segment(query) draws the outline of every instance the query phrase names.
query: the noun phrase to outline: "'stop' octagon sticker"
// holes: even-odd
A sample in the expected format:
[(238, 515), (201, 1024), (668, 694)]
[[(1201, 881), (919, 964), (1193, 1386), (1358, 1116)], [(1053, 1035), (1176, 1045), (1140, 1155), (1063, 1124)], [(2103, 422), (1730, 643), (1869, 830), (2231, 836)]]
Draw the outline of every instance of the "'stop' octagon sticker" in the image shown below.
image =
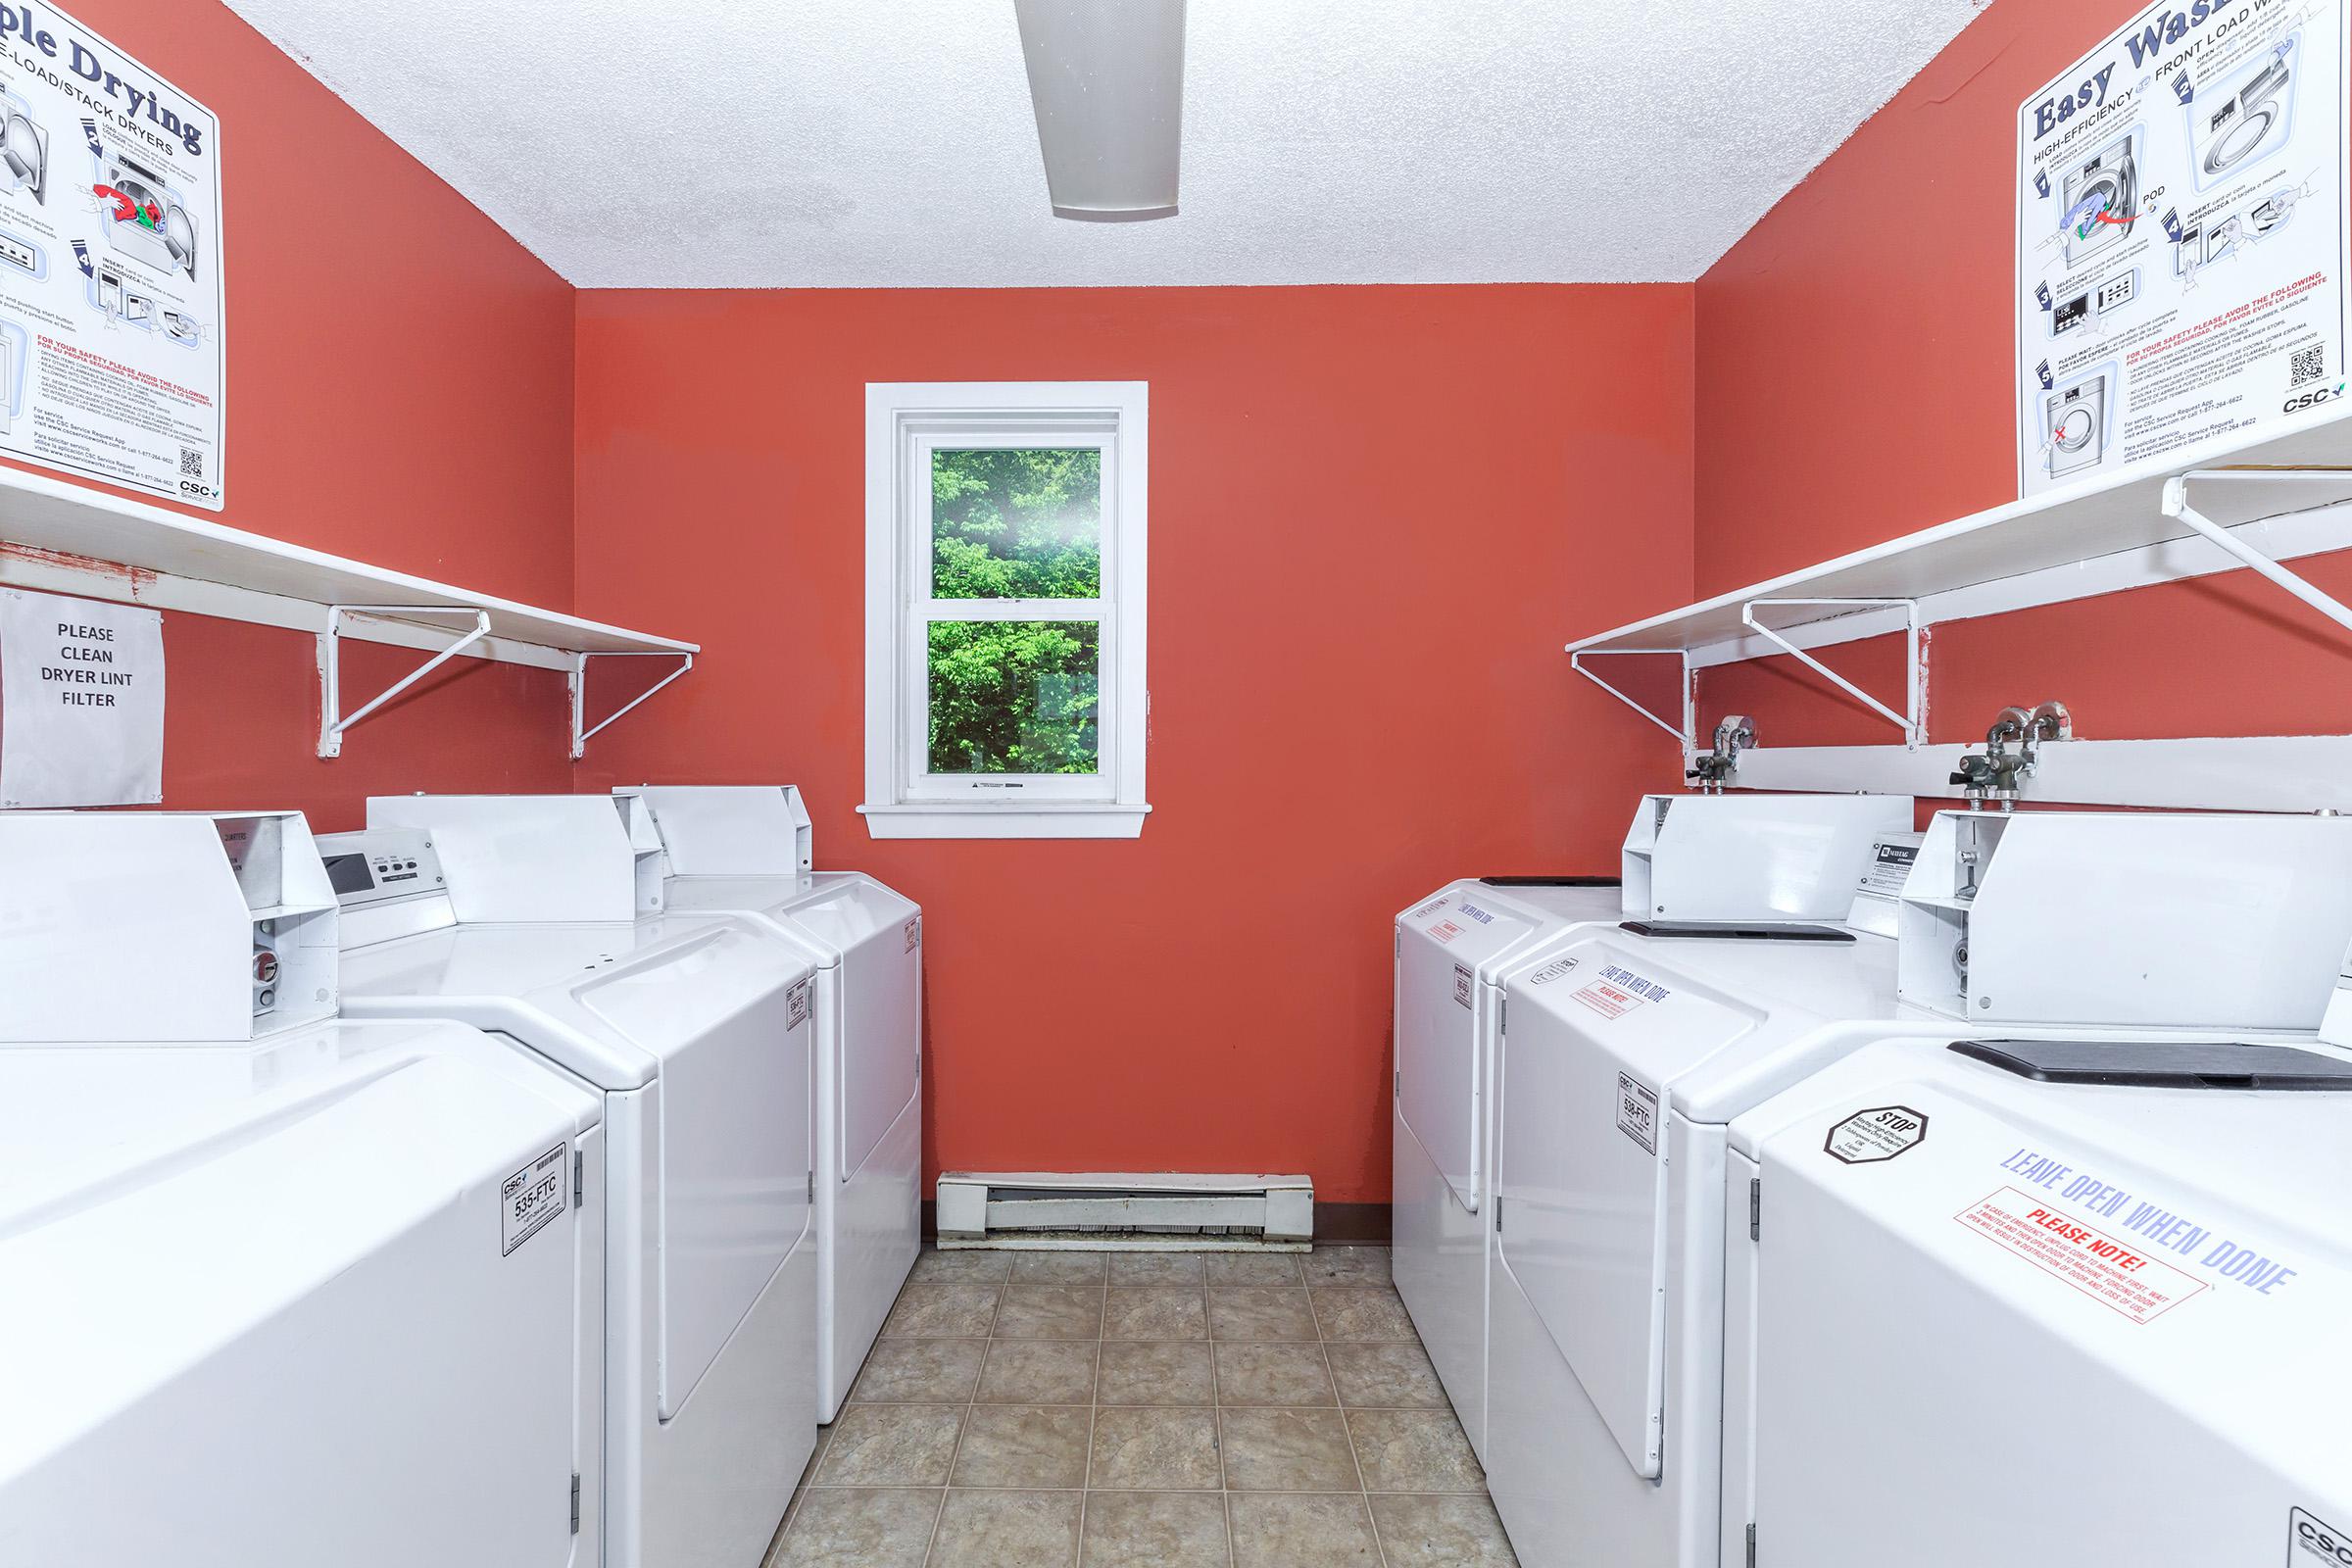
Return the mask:
[(1903, 1105), (1863, 1109), (1833, 1126), (1825, 1142), (1825, 1152), (1847, 1164), (1882, 1162), (1897, 1157), (1924, 1142), (1927, 1135), (1928, 1116)]

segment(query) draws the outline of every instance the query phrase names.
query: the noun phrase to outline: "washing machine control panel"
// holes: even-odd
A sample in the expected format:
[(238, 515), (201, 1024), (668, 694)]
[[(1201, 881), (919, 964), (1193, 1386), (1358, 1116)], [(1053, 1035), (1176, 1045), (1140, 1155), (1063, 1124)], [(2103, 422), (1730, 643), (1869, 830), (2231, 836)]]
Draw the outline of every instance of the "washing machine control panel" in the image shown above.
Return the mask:
[(446, 886), (442, 867), (428, 832), (412, 829), (370, 829), (358, 832), (324, 836), (318, 841), (329, 882), (340, 905), (347, 909), (444, 892)]

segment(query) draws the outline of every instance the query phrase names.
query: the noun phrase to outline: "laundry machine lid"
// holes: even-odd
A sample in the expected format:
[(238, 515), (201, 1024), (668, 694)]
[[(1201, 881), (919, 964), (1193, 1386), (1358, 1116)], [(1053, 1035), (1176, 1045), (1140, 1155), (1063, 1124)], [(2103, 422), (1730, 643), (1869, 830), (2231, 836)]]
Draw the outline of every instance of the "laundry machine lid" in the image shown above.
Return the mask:
[[(301, 1561), (377, 1496), (395, 1448), (406, 1480), (435, 1495), (436, 1506), (369, 1530), (348, 1561), (564, 1564), (572, 1545), (561, 1514), (511, 1508), (501, 1488), (558, 1489), (578, 1465), (576, 1390), (602, 1356), (582, 1340), (577, 1227), (546, 1222), (517, 1237), (504, 1215), (506, 1182), (555, 1153), (564, 1167), (553, 1214), (569, 1211), (569, 1148), (596, 1128), (599, 1102), (510, 1045), (451, 1023), (310, 1025), (251, 1046), (25, 1046), (0, 1050), (0, 1331), (21, 1352), (0, 1359), (0, 1540), (23, 1561), (153, 1561), (200, 1518), (207, 1541), (252, 1561)], [(122, 1507), (124, 1475), (138, 1475), (138, 1507)]]
[(1674, 1078), (1767, 1024), (1768, 1010), (1679, 972), (1637, 940), (1611, 933), (1573, 940), (1509, 986), (1510, 1018), (1499, 1047), (1496, 1180), (1498, 1256), (1639, 1476), (1656, 1477), (1662, 1463), (1666, 1183), (1672, 1130), (1666, 1099)]
[[(2061, 1558), (2080, 1549), (2084, 1520), (2096, 1519), (2101, 1562), (2323, 1561), (2304, 1532), (2352, 1530), (2352, 1426), (2342, 1416), (2352, 1378), (2352, 1227), (2341, 1199), (2352, 1187), (2352, 1094), (2047, 1083), (1924, 1041), (1873, 1046), (1764, 1107), (1756, 1311), (1755, 1459), (1758, 1538), (1791, 1560), (1827, 1568), (1876, 1564), (1898, 1536), (1918, 1568)], [(2154, 1044), (2138, 1049), (2203, 1058), (2212, 1046)], [(2045, 1473), (2034, 1456), (2065, 1456)]]

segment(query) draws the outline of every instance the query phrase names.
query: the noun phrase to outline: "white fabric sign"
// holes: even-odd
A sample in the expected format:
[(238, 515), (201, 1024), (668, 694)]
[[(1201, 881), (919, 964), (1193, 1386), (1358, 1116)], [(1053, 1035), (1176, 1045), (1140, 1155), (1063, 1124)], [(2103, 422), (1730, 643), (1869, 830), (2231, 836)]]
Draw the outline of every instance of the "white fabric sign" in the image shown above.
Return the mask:
[(161, 612), (151, 610), (13, 590), (0, 590), (0, 808), (160, 804), (166, 683)]
[(2218, 437), (2245, 438), (2346, 396), (2347, 279), (2352, 276), (2352, 225), (2347, 225), (2346, 0), (2159, 0), (2020, 106), (2018, 148), (2018, 353), (2020, 495), (2104, 478)]

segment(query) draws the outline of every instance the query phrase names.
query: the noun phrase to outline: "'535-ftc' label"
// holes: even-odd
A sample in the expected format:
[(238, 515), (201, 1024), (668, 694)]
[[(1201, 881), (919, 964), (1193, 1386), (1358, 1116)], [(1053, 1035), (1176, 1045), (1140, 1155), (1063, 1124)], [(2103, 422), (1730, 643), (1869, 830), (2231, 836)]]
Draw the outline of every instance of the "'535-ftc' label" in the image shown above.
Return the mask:
[(509, 1254), (568, 1209), (570, 1191), (570, 1160), (567, 1141), (558, 1145), (521, 1169), (507, 1177), (502, 1185), (502, 1255)]

